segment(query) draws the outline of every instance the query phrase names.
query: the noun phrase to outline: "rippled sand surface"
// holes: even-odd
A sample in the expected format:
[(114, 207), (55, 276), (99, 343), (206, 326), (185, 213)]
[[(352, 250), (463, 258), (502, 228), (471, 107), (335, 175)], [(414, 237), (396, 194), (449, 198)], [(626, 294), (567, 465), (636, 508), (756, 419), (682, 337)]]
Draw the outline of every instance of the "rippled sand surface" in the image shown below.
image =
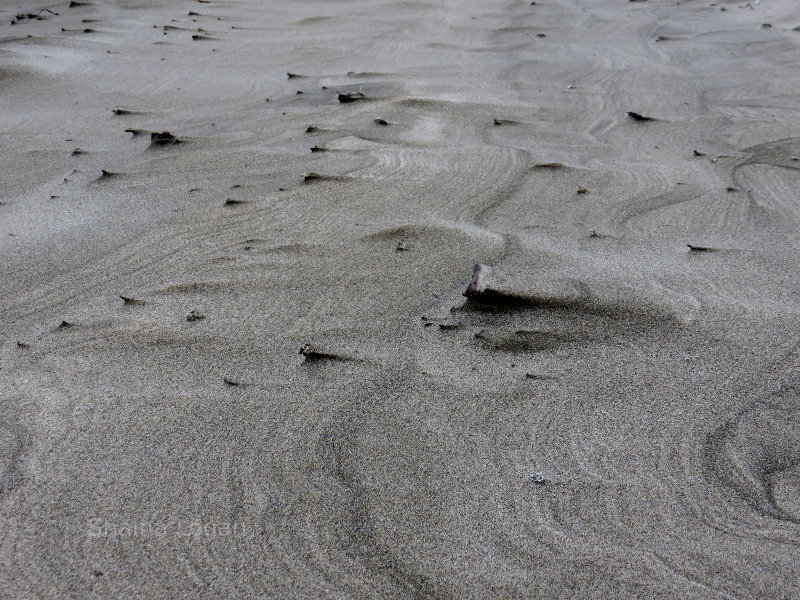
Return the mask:
[[(800, 598), (800, 234), (800, 11), (792, 0), (697, 2), (578, 0), (554, 1), (113, 0), (45, 4), (0, 2), (0, 575), (3, 598), (440, 598)], [(462, 296), (479, 262), (480, 290), (469, 298)]]

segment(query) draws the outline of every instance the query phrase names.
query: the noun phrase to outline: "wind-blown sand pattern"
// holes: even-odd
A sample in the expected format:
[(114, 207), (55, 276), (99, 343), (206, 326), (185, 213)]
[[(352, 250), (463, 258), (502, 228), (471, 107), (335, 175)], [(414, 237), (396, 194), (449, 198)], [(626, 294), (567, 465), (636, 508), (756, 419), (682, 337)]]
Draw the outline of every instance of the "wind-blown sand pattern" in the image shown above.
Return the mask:
[[(2, 312), (0, 402), (0, 596), (7, 598), (800, 598), (800, 195), (800, 11), (793, 0), (697, 2), (578, 0), (509, 1), (121, 0), (42, 4), (0, 3), (0, 305)], [(463, 296), (475, 264), (485, 265), (478, 292)]]

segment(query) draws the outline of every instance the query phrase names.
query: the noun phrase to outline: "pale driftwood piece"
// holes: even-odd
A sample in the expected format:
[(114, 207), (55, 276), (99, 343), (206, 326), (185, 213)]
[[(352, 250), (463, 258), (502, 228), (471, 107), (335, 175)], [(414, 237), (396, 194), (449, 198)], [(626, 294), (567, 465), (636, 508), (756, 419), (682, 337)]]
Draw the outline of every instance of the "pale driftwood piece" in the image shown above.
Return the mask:
[(476, 296), (482, 293), (485, 289), (485, 284), (484, 279), (490, 269), (489, 265), (478, 264), (474, 266), (472, 281), (464, 292), (463, 295), (468, 298)]

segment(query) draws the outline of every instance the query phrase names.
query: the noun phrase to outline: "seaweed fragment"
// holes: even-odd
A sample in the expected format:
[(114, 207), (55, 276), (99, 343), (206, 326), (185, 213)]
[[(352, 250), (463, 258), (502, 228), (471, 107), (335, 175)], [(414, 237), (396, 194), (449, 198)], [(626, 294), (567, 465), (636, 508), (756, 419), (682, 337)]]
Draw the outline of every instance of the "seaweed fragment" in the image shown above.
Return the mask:
[(312, 345), (304, 342), (299, 351), (299, 354), (303, 355), (306, 361), (310, 362), (313, 361), (327, 360), (336, 361), (345, 361), (350, 360), (346, 357), (335, 353), (321, 351)]
[(206, 316), (202, 314), (195, 310), (192, 310), (186, 318), (187, 323), (188, 322), (193, 322), (200, 321), (206, 319)]
[(165, 146), (175, 144), (179, 144), (183, 141), (176, 137), (168, 131), (163, 131), (161, 132), (151, 132), (150, 137), (150, 142), (151, 146)]
[(145, 305), (145, 302), (139, 299), (122, 295), (118, 296), (123, 302), (123, 306), (141, 306)]
[(361, 92), (345, 92), (343, 93), (339, 93), (337, 98), (340, 103), (349, 103), (353, 102), (366, 100), (367, 96)]
[(703, 253), (716, 252), (720, 249), (711, 247), (698, 245), (686, 244), (690, 252), (697, 253)]

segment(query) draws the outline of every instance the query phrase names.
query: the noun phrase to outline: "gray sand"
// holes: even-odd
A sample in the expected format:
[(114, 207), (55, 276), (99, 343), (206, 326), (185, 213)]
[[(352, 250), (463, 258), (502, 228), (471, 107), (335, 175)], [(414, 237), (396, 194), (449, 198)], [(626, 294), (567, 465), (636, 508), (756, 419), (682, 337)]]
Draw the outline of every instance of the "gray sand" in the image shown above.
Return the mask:
[[(582, 0), (503, 1), (121, 0), (42, 4), (0, 2), (0, 357), (0, 598), (32, 598), (800, 598), (800, 259), (800, 109), (800, 14), (793, 0), (697, 2)], [(463, 297), (476, 262), (491, 266), (476, 297)]]

